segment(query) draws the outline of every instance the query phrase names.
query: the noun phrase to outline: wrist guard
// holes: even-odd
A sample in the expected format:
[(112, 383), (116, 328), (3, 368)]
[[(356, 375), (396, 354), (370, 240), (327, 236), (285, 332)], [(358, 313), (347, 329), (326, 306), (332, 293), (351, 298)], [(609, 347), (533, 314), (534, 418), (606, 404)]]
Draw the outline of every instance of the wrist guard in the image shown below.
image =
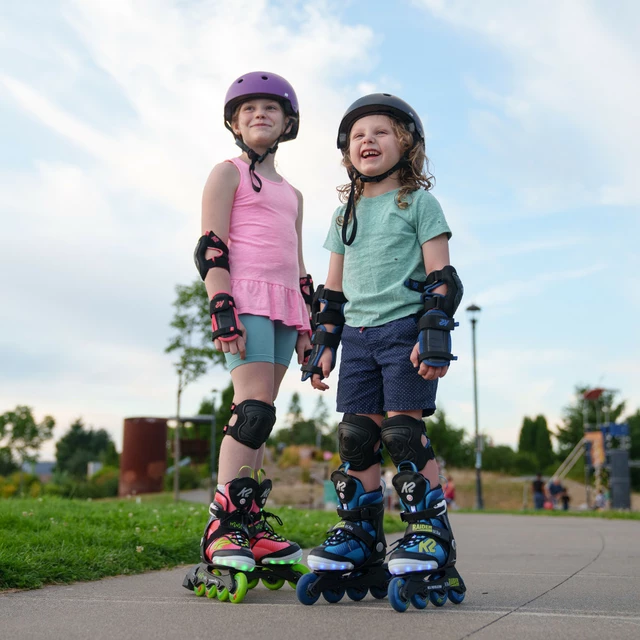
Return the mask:
[[(339, 345), (342, 331), (345, 323), (344, 308), (347, 301), (343, 293), (326, 289), (321, 284), (314, 297), (312, 308), (312, 325), (314, 329), (312, 337), (312, 348), (307, 363), (302, 366), (302, 381), (305, 381), (317, 373), (322, 380), (324, 376), (322, 369), (318, 364), (321, 356), (326, 348), (330, 349), (332, 358), (331, 371), (335, 366), (337, 349)], [(335, 325), (331, 332), (326, 328), (325, 323)]]
[(219, 292), (210, 300), (210, 311), (212, 322), (212, 340), (231, 341), (242, 335), (238, 327), (239, 321), (234, 299), (231, 295), (225, 292)]
[[(414, 281), (408, 281), (404, 284), (415, 290), (422, 291), (422, 299), (424, 306), (424, 314), (420, 319), (418, 325), (420, 330), (418, 340), (420, 350), (419, 361), (434, 367), (449, 366), (450, 362), (458, 358), (451, 353), (451, 331), (460, 324), (454, 321), (453, 316), (458, 307), (463, 295), (463, 287), (455, 269), (448, 264), (442, 270), (431, 272), (424, 283), (418, 283)], [(443, 295), (432, 292), (443, 284), (447, 284), (447, 292)]]
[[(202, 279), (204, 281), (210, 269), (215, 268), (221, 268), (229, 272), (229, 250), (225, 243), (212, 231), (208, 231), (199, 239), (194, 252), (194, 261)], [(211, 259), (206, 259), (206, 253), (208, 249), (213, 249), (218, 253)]]

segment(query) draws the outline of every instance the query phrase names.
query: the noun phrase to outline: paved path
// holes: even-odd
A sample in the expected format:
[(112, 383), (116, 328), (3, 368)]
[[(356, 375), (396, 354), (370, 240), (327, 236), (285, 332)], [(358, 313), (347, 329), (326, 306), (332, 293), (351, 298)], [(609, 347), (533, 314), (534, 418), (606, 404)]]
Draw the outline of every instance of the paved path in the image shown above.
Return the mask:
[(215, 640), (242, 640), (256, 637), (262, 640), (337, 639), (360, 640), (432, 638), (438, 640), (469, 638), (476, 640), (497, 639), (635, 639), (640, 638), (640, 522), (574, 518), (455, 514), (451, 515), (459, 550), (458, 568), (468, 587), (466, 601), (458, 606), (448, 603), (439, 610), (431, 605), (421, 612), (411, 607), (403, 615), (392, 610), (387, 600), (378, 601), (368, 596), (359, 604), (346, 599), (332, 606), (321, 599), (312, 607), (300, 605), (289, 586), (273, 593), (259, 585), (240, 606), (197, 597), (180, 587), (186, 568), (9, 594), (0, 596), (0, 639), (124, 639), (201, 638)]

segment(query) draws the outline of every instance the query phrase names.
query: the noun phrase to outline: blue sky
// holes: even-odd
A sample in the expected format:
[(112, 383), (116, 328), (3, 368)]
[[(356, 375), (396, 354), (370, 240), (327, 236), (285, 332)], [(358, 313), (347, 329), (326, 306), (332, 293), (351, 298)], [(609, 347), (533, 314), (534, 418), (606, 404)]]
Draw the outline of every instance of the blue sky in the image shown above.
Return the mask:
[[(317, 282), (322, 282), (329, 262), (321, 242), (337, 202), (335, 187), (345, 179), (335, 145), (336, 129), (344, 109), (359, 96), (374, 91), (394, 92), (414, 106), (424, 121), (438, 198), (454, 232), (450, 253), (467, 289), (462, 308), (473, 302), (483, 307), (478, 325), (479, 427), (499, 443), (515, 444), (523, 416), (544, 413), (553, 429), (578, 382), (618, 389), (633, 413), (640, 407), (639, 273), (640, 191), (636, 156), (640, 143), (640, 52), (636, 43), (640, 7), (630, 0), (610, 6), (585, 0), (531, 3), (417, 0), (355, 2), (126, 0), (47, 1), (9, 4), (0, 17), (0, 195), (0, 266), (3, 312), (0, 316), (0, 412), (25, 403), (57, 419), (56, 438), (61, 436), (75, 417), (111, 432), (120, 448), (124, 416), (174, 414), (175, 378), (171, 358), (165, 354), (175, 285), (191, 283), (197, 275), (190, 256), (198, 236), (201, 189), (212, 165), (237, 153), (222, 123), (222, 104), (227, 85), (247, 70), (267, 69), (288, 77), (298, 92), (302, 117), (300, 137), (277, 152), (280, 171), (306, 196), (304, 246), (307, 265)], [(439, 404), (457, 426), (473, 429), (471, 326), (461, 309), (453, 347), (460, 358), (440, 385)], [(227, 371), (217, 369), (185, 391), (184, 412), (195, 412), (203, 395), (228, 383)], [(301, 383), (293, 366), (284, 382), (278, 406), (283, 417), (293, 392), (300, 391), (306, 411), (311, 414), (317, 394)], [(334, 408), (335, 377), (325, 400)]]

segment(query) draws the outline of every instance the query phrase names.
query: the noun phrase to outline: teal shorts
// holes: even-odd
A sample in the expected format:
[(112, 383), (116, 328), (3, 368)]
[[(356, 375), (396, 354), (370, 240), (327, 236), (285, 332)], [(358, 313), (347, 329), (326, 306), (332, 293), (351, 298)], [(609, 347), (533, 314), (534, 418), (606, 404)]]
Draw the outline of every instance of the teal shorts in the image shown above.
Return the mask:
[(238, 355), (224, 354), (229, 371), (243, 364), (255, 362), (264, 362), (289, 366), (298, 336), (297, 328), (285, 325), (279, 321), (273, 321), (266, 317), (240, 313), (239, 317), (247, 332), (246, 355), (244, 360)]

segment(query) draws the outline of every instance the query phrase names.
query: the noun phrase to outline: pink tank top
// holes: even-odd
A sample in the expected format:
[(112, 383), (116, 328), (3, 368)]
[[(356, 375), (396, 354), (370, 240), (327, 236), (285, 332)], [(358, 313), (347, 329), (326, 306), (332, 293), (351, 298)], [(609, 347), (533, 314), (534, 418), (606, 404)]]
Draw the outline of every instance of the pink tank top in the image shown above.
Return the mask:
[(298, 199), (294, 190), (286, 180), (276, 183), (261, 176), (262, 188), (258, 194), (253, 190), (249, 176), (249, 166), (238, 157), (227, 161), (235, 165), (240, 175), (240, 182), (236, 192), (230, 218), (229, 239), (229, 251), (231, 290), (239, 314), (249, 314), (267, 317), (302, 331), (308, 331), (310, 327), (308, 312), (299, 288), (298, 239), (295, 225), (298, 213)]

